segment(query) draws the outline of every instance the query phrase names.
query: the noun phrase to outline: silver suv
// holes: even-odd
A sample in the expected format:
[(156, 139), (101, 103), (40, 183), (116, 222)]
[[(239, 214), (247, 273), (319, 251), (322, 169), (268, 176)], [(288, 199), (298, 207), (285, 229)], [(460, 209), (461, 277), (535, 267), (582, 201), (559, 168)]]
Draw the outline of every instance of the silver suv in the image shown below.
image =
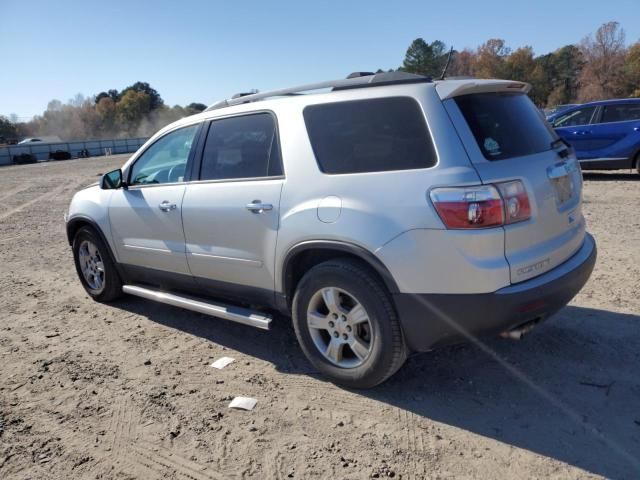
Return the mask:
[(582, 176), (573, 151), (557, 137), (527, 96), (529, 85), (520, 82), (476, 79), (433, 81), (423, 76), (397, 73), (351, 75), (348, 79), (250, 95), (240, 95), (161, 129), (122, 168), (103, 175), (101, 183), (78, 192), (70, 205), (66, 226), (80, 280), (91, 297), (105, 303), (127, 293), (266, 329), (276, 311), (291, 317), (302, 350), (318, 370), (340, 385), (365, 388), (379, 384), (399, 369), (408, 355), (491, 333), (517, 337), (567, 304), (587, 281), (596, 260), (596, 247), (582, 216)]

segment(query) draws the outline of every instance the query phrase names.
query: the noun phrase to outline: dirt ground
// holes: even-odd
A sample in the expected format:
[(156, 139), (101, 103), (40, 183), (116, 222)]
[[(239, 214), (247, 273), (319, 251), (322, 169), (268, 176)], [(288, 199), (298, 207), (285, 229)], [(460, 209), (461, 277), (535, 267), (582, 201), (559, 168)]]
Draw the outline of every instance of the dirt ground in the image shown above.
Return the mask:
[[(111, 157), (0, 168), (0, 348), (0, 479), (65, 479), (69, 478), (130, 479), (173, 478), (183, 480), (254, 478), (258, 479), (479, 478), (640, 478), (640, 177), (626, 172), (589, 174), (585, 183), (585, 209), (589, 227), (599, 243), (599, 261), (588, 285), (567, 308), (520, 341), (493, 338), (480, 345), (454, 347), (410, 358), (404, 368), (386, 384), (369, 391), (347, 391), (324, 381), (303, 357), (287, 319), (278, 318), (272, 331), (266, 332), (132, 297), (107, 306), (92, 302), (77, 281), (62, 217), (75, 190), (98, 179), (97, 175), (123, 164), (123, 157)], [(255, 397), (259, 401), (251, 413), (226, 408), (236, 395)], [(236, 361), (221, 371), (208, 365), (220, 356), (232, 356)]]

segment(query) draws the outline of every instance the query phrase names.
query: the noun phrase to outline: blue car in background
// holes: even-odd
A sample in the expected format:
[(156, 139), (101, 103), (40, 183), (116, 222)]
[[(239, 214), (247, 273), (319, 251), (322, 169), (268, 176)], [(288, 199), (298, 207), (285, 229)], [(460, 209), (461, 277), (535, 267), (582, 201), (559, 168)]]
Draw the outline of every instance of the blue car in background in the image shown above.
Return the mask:
[(574, 149), (583, 169), (628, 169), (635, 168), (640, 175), (640, 98), (636, 99), (619, 99), (593, 102), (575, 106), (553, 114), (547, 118), (560, 137), (570, 144)]
[(550, 117), (555, 116), (561, 112), (566, 110), (572, 107), (578, 106), (580, 104), (560, 104), (562, 105), (557, 105), (551, 108), (544, 109), (543, 112), (544, 113), (546, 118), (549, 119)]

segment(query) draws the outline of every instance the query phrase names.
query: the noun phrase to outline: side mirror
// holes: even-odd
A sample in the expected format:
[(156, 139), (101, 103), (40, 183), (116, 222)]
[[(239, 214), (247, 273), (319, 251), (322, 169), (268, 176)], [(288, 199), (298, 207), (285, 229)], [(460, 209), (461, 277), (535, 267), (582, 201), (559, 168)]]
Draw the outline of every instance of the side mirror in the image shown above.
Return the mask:
[(122, 172), (121, 168), (116, 170), (112, 171), (105, 174), (101, 177), (100, 188), (103, 189), (117, 189), (123, 187)]

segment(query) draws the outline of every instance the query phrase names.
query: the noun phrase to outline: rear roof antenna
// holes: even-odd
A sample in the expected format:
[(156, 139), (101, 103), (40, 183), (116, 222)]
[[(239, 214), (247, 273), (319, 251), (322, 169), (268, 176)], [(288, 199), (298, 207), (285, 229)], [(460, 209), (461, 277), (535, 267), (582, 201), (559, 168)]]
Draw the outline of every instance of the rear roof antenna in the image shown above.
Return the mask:
[(444, 80), (446, 75), (446, 73), (453, 55), (454, 51), (453, 46), (451, 46), (447, 59), (446, 63), (443, 69), (441, 76), (440, 76), (439, 80)]

